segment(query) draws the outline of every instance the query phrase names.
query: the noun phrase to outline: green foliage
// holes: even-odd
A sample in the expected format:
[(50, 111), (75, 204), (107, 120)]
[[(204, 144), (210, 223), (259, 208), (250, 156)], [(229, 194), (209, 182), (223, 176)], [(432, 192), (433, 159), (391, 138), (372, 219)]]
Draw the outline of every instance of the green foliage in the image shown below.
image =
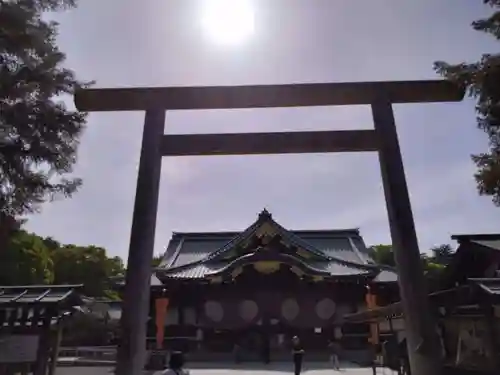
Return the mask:
[(49, 237), (43, 238), (23, 230), (18, 230), (11, 236), (9, 246), (0, 253), (0, 285), (59, 284), (84, 284), (82, 293), (88, 296), (115, 299), (119, 296), (113, 291), (110, 283), (112, 278), (124, 274), (124, 266), (122, 260), (118, 257), (107, 257), (105, 249), (94, 246), (87, 246), (63, 245)]
[[(424, 270), (429, 277), (433, 277), (439, 275), (451, 261), (454, 252), (451, 246), (447, 244), (432, 247), (430, 250), (431, 255), (421, 254), (421, 259)], [(372, 256), (377, 264), (395, 267), (395, 262), (393, 250), (391, 245), (376, 245), (370, 247)]]
[(159, 254), (161, 255), (155, 255), (152, 260), (152, 267), (155, 268), (159, 266), (160, 265), (163, 258), (163, 255)]
[[(484, 54), (476, 63), (462, 63), (454, 65), (441, 61), (435, 62), (434, 67), (437, 72), (446, 78), (458, 83), (467, 90), (468, 95), (476, 99), (477, 126), (487, 134), (489, 141), (489, 151), (477, 155), (473, 155), (472, 159), (478, 167), (475, 177), (479, 194), (491, 196), (495, 205), (500, 206), (500, 83), (500, 54)], [(500, 0), (482, 0), (493, 8), (493, 13), (490, 17), (473, 22), (472, 27), (477, 31), (485, 32), (500, 41)]]
[(395, 266), (395, 261), (392, 246), (390, 245), (385, 245), (381, 244), (377, 245), (371, 246), (372, 256), (376, 263), (393, 267)]
[(66, 57), (56, 46), (58, 25), (43, 18), (42, 13), (46, 11), (58, 11), (75, 6), (75, 0), (0, 0), (0, 212), (5, 215), (15, 216), (36, 211), (41, 203), (58, 196), (71, 196), (82, 182), (78, 179), (69, 179), (64, 176), (71, 172), (75, 162), (79, 137), (83, 129), (86, 118), (85, 114), (69, 110), (60, 99), (65, 95), (72, 95), (76, 89), (88, 85), (76, 79), (72, 71), (62, 67)]
[(123, 273), (123, 264), (120, 258), (107, 258), (105, 249), (93, 246), (83, 247), (71, 245), (64, 245), (52, 252), (52, 257), (54, 264), (54, 284), (78, 284), (83, 283), (84, 287), (82, 293), (88, 296), (101, 297), (110, 297), (108, 291), (111, 291), (110, 278)]
[(440, 263), (441, 259), (437, 259), (433, 256), (429, 256), (425, 254), (421, 254), (421, 259), (424, 270), (426, 276), (430, 278), (434, 278), (440, 275), (443, 270), (444, 272), (445, 266), (446, 268), (447, 263)]
[(53, 263), (48, 248), (44, 245), (43, 241), (40, 237), (19, 229), (11, 239), (9, 247), (0, 253), (0, 285), (18, 285), (41, 284), (52, 283), (53, 279)]

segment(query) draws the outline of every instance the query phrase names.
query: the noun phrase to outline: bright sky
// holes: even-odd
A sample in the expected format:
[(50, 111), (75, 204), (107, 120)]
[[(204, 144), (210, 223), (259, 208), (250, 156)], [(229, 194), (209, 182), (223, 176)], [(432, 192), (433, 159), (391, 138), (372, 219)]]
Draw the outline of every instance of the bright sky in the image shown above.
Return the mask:
[[(223, 43), (208, 36), (201, 11), (206, 1), (174, 0), (81, 0), (79, 9), (57, 16), (61, 23), (60, 45), (69, 57), (67, 63), (83, 79), (95, 80), (98, 87), (192, 85), (227, 85), (382, 80), (406, 80), (436, 78), (431, 63), (439, 59), (455, 62), (475, 59), (483, 52), (499, 50), (496, 42), (470, 28), (471, 21), (490, 11), (480, 0), (272, 0), (249, 0), (254, 10), (253, 33), (239, 42)], [(161, 192), (156, 235), (156, 253), (162, 252), (173, 231), (244, 230), (265, 206), (281, 224), (292, 229), (326, 229), (359, 227), (367, 244), (391, 243), (377, 155), (357, 154), (165, 158), (163, 162)], [(488, 140), (475, 126), (474, 102), (468, 100), (462, 103), (396, 106), (396, 117), (418, 236), (422, 252), (435, 244), (450, 242), (450, 234), (499, 231), (500, 209), (495, 208), (488, 197), (478, 197), (469, 154), (485, 150)], [(143, 113), (92, 113), (82, 140), (75, 174), (84, 178), (84, 186), (73, 199), (46, 204), (42, 213), (30, 218), (28, 229), (67, 243), (99, 245), (126, 259), (132, 215), (143, 118)], [(373, 127), (369, 107), (332, 107), (324, 108), (178, 112), (167, 113), (166, 133), (181, 133), (348, 129)]]

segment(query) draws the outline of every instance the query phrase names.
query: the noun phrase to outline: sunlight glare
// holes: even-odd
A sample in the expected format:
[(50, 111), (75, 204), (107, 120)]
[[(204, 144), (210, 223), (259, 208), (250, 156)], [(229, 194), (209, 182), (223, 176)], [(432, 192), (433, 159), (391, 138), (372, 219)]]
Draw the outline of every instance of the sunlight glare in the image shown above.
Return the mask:
[(233, 45), (242, 42), (250, 36), (254, 30), (254, 11), (249, 0), (206, 0), (204, 6), (202, 18), (203, 26), (207, 36), (213, 41), (220, 44)]

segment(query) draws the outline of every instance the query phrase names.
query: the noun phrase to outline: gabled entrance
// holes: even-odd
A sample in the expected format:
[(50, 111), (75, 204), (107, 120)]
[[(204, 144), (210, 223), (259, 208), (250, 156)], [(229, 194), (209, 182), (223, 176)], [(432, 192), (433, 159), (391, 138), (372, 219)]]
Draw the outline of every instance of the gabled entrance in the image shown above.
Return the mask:
[[(270, 212), (263, 210), (255, 222), (242, 232), (236, 233), (220, 246), (194, 261), (178, 264), (178, 259), (184, 255), (184, 246), (188, 252), (191, 248), (197, 253), (208, 246), (209, 242), (204, 242), (202, 238), (207, 238), (207, 234), (184, 235), (172, 244), (176, 249), (174, 254), (168, 254), (156, 272), (157, 276), (166, 284), (172, 285), (172, 279), (190, 279), (195, 278), (218, 282), (229, 281), (242, 274), (244, 269), (252, 268), (259, 274), (272, 274), (282, 269), (288, 269), (301, 279), (310, 280), (361, 278), (373, 279), (383, 270), (373, 263), (357, 230), (319, 231), (290, 231), (274, 220)], [(193, 244), (189, 244), (189, 237), (193, 237)], [(314, 243), (321, 244), (321, 248), (316, 247)]]
[(253, 253), (256, 248), (262, 248), (276, 249), (279, 247), (286, 252), (294, 254), (296, 257), (314, 260), (329, 260), (324, 254), (293, 233), (284, 228), (275, 221), (267, 210), (263, 210), (259, 215), (258, 220), (239, 235), (211, 255), (209, 260), (233, 260), (243, 255)]

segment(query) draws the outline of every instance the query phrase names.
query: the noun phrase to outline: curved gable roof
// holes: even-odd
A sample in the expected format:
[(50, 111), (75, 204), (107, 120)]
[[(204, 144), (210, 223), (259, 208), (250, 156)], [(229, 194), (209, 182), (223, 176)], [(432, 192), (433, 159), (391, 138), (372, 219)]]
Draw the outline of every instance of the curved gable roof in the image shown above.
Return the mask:
[(303, 240), (298, 236), (284, 228), (273, 219), (271, 214), (267, 210), (263, 210), (259, 215), (258, 219), (249, 227), (239, 235), (234, 238), (216, 251), (210, 254), (206, 259), (209, 260), (219, 259), (227, 253), (254, 236), (260, 228), (267, 224), (271, 226), (271, 228), (287, 242), (292, 245), (305, 250), (314, 256), (326, 260), (330, 259), (323, 253), (307, 242)]
[[(377, 275), (380, 269), (372, 260), (357, 229), (335, 230), (289, 231), (276, 222), (268, 211), (264, 210), (259, 215), (258, 219), (243, 232), (193, 233), (175, 233), (171, 240), (164, 258), (157, 270), (158, 274), (166, 277), (197, 278), (213, 275), (228, 267), (231, 262), (240, 258), (243, 254), (234, 254), (234, 250), (248, 241), (255, 236), (267, 234), (278, 235), (289, 246), (294, 246), (310, 255), (304, 261), (310, 269), (316, 272), (332, 275)], [(235, 255), (229, 258), (228, 254)]]

